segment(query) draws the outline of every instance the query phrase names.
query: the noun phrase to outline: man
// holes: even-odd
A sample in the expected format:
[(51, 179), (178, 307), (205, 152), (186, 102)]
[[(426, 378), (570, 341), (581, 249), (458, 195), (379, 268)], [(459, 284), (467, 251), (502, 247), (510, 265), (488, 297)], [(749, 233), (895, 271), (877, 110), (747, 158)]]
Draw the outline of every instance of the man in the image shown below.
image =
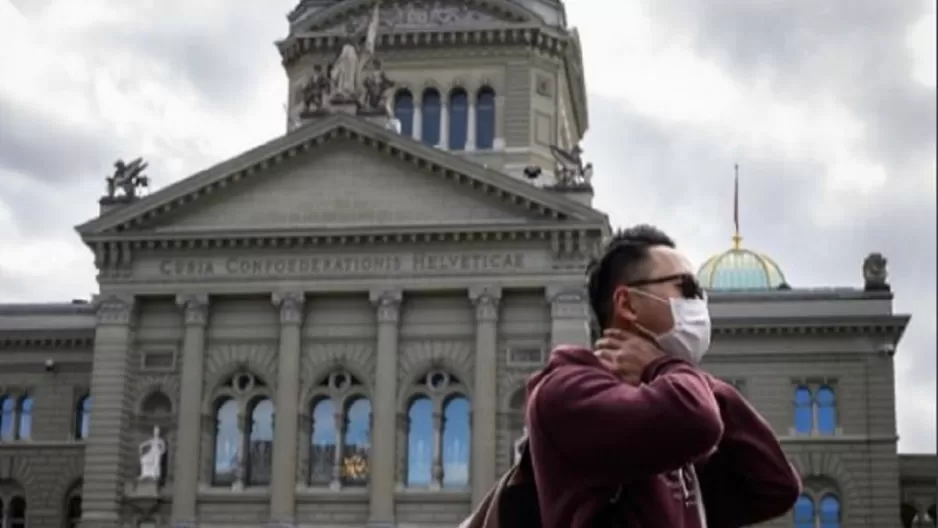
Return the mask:
[(624, 526), (644, 528), (737, 528), (768, 520), (788, 512), (801, 492), (801, 481), (785, 456), (771, 428), (735, 389), (696, 368), (710, 344), (710, 321), (706, 300), (686, 259), (668, 236), (652, 226), (640, 225), (618, 233), (588, 270), (590, 303), (602, 336), (593, 350), (563, 346), (553, 351), (546, 368), (528, 381), (527, 422), (543, 528), (592, 528), (602, 526)]

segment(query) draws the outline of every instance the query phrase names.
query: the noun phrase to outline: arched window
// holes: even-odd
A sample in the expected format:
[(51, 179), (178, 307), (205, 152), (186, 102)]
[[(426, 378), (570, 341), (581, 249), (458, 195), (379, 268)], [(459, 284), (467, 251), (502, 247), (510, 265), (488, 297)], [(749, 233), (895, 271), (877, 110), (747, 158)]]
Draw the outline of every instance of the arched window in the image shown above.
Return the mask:
[(495, 93), (493, 89), (489, 87), (484, 87), (477, 92), (476, 113), (476, 148), (480, 150), (491, 150), (494, 144), (495, 130)]
[(834, 390), (826, 385), (819, 388), (815, 399), (817, 407), (817, 430), (819, 434), (827, 435), (831, 435), (835, 434), (837, 421), (836, 414), (836, 402)]
[(344, 369), (339, 369), (326, 376), (313, 390), (310, 411), (312, 425), (309, 450), (309, 484), (313, 486), (328, 486), (334, 489), (352, 486), (367, 486), (370, 474), (371, 423), (372, 406), (365, 393), (365, 386), (359, 379)]
[(17, 405), (18, 425), (16, 437), (19, 440), (27, 440), (31, 438), (33, 403), (33, 399), (30, 395), (25, 395), (20, 398)]
[(16, 425), (16, 401), (14, 397), (7, 395), (0, 395), (0, 441), (11, 441), (15, 439)]
[(795, 432), (798, 434), (811, 434), (813, 430), (813, 400), (811, 392), (809, 388), (805, 386), (799, 386), (795, 389), (794, 400), (794, 412)]
[(217, 486), (245, 485), (265, 486), (270, 484), (272, 456), (274, 406), (268, 393), (268, 388), (262, 380), (250, 372), (240, 371), (228, 378), (219, 390), (214, 408), (215, 426), (212, 483)]
[(271, 477), (272, 457), (274, 406), (272, 401), (268, 398), (260, 398), (252, 404), (250, 414), (251, 418), (247, 470), (247, 484), (252, 485), (269, 485)]
[(466, 91), (461, 88), (455, 88), (450, 94), (450, 99), (448, 108), (449, 112), (449, 138), (448, 145), (451, 150), (456, 151), (460, 151), (465, 150), (467, 142), (468, 126), (468, 96)]
[(918, 511), (914, 505), (907, 503), (902, 503), (900, 510), (900, 518), (903, 528), (913, 528), (915, 522), (918, 515)]
[(794, 528), (815, 528), (815, 507), (813, 499), (809, 496), (803, 493), (797, 500), (793, 509), (794, 524)]
[(408, 137), (413, 137), (414, 101), (413, 96), (409, 90), (404, 89), (397, 92), (395, 98), (394, 111), (395, 117), (401, 122), (401, 134)]
[(93, 401), (91, 395), (86, 395), (78, 400), (77, 406), (75, 412), (75, 438), (81, 440), (87, 439), (90, 429), (90, 416), (91, 414)]
[(820, 528), (841, 528), (841, 507), (839, 499), (835, 496), (831, 494), (824, 495), (820, 501), (819, 514)]
[(335, 405), (332, 399), (324, 398), (315, 403), (312, 408), (311, 415), (312, 429), (310, 441), (309, 481), (310, 485), (329, 485), (333, 478), (333, 470), (336, 458), (336, 451), (338, 435), (335, 426)]
[(422, 98), (421, 113), (421, 139), (423, 143), (432, 146), (436, 146), (440, 144), (441, 134), (441, 98), (440, 93), (435, 89), (429, 88), (424, 91)]
[(81, 485), (75, 485), (70, 490), (66, 497), (65, 506), (65, 511), (64, 523), (65, 528), (79, 528), (82, 512)]
[(425, 487), (436, 489), (444, 487), (463, 488), (469, 485), (469, 465), (471, 446), (470, 402), (465, 396), (465, 388), (459, 380), (445, 371), (434, 370), (418, 380), (408, 410), (407, 460), (405, 478), (405, 484), (409, 487)]
[(27, 504), (23, 488), (16, 481), (0, 480), (0, 527), (5, 528), (26, 528), (28, 519), (27, 510)]

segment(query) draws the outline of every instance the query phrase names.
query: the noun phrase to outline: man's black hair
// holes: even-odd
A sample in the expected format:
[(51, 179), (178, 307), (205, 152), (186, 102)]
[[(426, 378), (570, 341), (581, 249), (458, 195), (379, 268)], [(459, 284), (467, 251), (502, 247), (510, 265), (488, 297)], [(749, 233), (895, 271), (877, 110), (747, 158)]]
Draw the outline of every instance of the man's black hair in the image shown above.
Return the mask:
[(649, 278), (645, 275), (649, 248), (656, 246), (675, 248), (676, 244), (669, 236), (656, 227), (646, 224), (640, 224), (616, 232), (606, 244), (600, 256), (591, 261), (587, 269), (589, 302), (598, 328), (593, 328), (593, 334), (606, 329), (611, 324), (612, 310), (612, 294), (617, 286)]

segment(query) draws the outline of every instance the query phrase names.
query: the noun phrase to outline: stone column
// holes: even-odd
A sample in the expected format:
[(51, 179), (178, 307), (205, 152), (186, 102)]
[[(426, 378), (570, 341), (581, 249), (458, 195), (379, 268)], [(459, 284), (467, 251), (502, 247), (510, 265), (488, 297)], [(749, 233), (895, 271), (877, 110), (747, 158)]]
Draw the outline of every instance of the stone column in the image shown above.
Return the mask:
[(422, 135), (422, 111), (421, 104), (415, 100), (414, 110), (413, 115), (413, 138), (418, 141), (421, 141)]
[(476, 103), (474, 98), (470, 98), (468, 106), (467, 125), (467, 139), (465, 149), (467, 151), (474, 151), (476, 148), (476, 137), (477, 133), (476, 130), (477, 126), (476, 121)]
[(496, 459), (497, 441), (497, 331), (498, 311), (501, 292), (499, 288), (484, 287), (470, 289), (469, 295), (476, 308), (476, 341), (473, 398), (472, 405), (471, 486), (473, 507), (479, 503), (497, 479)]
[(555, 347), (562, 344), (586, 346), (591, 346), (589, 326), (589, 315), (588, 303), (585, 289), (581, 286), (549, 286), (546, 290), (546, 297), (551, 306), (551, 346)]
[(389, 291), (371, 291), (370, 300), (376, 306), (377, 324), (376, 376), (373, 403), (370, 489), (370, 514), (369, 527), (392, 527), (394, 523), (394, 503), (397, 451), (397, 409), (398, 329), (402, 292), (397, 290)]
[(303, 292), (284, 292), (272, 294), (272, 303), (280, 309), (280, 333), (278, 355), (278, 377), (275, 404), (275, 419), (270, 502), (270, 520), (279, 526), (292, 524), (295, 514), (295, 498), (297, 471), (296, 457), (297, 453), (296, 443), (298, 430), (301, 342), (301, 335), (305, 298)]
[(442, 100), (440, 110), (440, 138), (438, 146), (443, 149), (449, 149), (449, 123), (450, 119), (449, 112), (449, 105), (447, 100)]
[(176, 442), (174, 446), (174, 473), (172, 517), (174, 524), (197, 523), (197, 497), (199, 478), (202, 419), (203, 376), (205, 348), (205, 335), (208, 311), (208, 296), (203, 294), (177, 295), (177, 303), (182, 307), (184, 314), (184, 327), (180, 381), (180, 393), (177, 412)]
[(117, 528), (121, 526), (121, 502), (124, 489), (125, 433), (129, 425), (132, 404), (129, 400), (128, 381), (131, 377), (130, 350), (133, 345), (136, 322), (135, 299), (131, 296), (108, 295), (94, 299), (97, 311), (91, 380), (91, 395), (94, 407), (90, 417), (90, 432), (85, 444), (82, 500), (83, 508), (81, 528)]

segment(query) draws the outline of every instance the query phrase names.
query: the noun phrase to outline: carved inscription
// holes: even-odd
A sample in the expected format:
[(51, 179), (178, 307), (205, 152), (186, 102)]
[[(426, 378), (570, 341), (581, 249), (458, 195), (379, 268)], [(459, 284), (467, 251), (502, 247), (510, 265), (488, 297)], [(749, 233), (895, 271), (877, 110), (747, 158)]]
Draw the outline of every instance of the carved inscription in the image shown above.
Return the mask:
[(159, 261), (158, 272), (160, 276), (181, 278), (238, 277), (244, 278), (257, 277), (376, 275), (458, 273), (494, 273), (526, 270), (525, 254), (513, 252), (480, 252), (476, 253), (417, 253), (405, 255), (308, 256), (195, 258), (167, 258)]

